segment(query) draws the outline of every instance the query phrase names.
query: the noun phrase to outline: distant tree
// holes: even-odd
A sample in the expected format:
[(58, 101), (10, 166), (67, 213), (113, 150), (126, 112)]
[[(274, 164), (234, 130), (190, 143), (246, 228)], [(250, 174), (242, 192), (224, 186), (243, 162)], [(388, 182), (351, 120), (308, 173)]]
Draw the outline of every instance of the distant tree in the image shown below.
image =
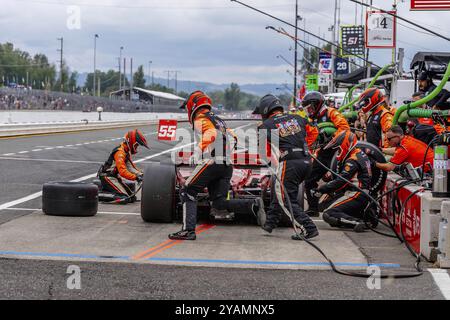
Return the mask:
[(174, 90), (170, 88), (167, 88), (167, 87), (157, 83), (155, 83), (147, 87), (147, 89), (155, 91), (165, 92), (168, 93), (173, 93), (174, 95)]
[[(110, 70), (106, 72), (97, 71), (96, 76), (96, 80), (97, 84), (100, 79), (100, 92), (102, 96), (109, 96), (110, 93), (118, 90), (119, 86), (119, 72), (114, 70)], [(93, 73), (89, 73), (87, 77), (84, 86), (86, 92), (86, 90), (92, 94), (93, 86)], [(127, 78), (125, 76), (125, 84), (121, 84), (128, 87), (130, 84)], [(97, 90), (97, 85), (95, 89)]]
[(207, 92), (208, 95), (212, 100), (214, 106), (223, 105), (225, 104), (224, 93), (224, 91), (217, 90), (215, 91)]
[(75, 71), (71, 73), (68, 83), (68, 91), (73, 93), (77, 91), (77, 84), (78, 72)]
[(238, 84), (234, 83), (231, 83), (230, 87), (225, 90), (224, 99), (225, 108), (228, 110), (233, 111), (238, 109), (239, 108), (239, 104), (241, 97), (241, 92)]
[(186, 99), (188, 98), (190, 94), (184, 91), (181, 91), (177, 93), (177, 95), (185, 99)]
[[(50, 88), (54, 85), (56, 72), (55, 70), (55, 66), (50, 64), (47, 57), (42, 54), (36, 54), (33, 58), (29, 53), (16, 48), (12, 43), (0, 44), (0, 85), (6, 85), (12, 82), (25, 85), (26, 84), (31, 85), (39, 89)], [(28, 77), (28, 83), (25, 82)]]
[(134, 87), (145, 88), (145, 84), (146, 82), (145, 78), (144, 69), (142, 65), (140, 65), (137, 70), (134, 74), (133, 79), (133, 83)]

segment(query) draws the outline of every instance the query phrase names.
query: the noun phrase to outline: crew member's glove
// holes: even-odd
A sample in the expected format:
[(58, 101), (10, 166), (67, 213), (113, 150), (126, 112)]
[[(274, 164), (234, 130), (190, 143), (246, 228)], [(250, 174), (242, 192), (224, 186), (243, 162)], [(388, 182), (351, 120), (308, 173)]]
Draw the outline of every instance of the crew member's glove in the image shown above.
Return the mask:
[(324, 194), (317, 189), (312, 189), (311, 191), (311, 195), (314, 197), (319, 198)]
[(143, 174), (138, 174), (136, 177), (136, 181), (137, 183), (141, 183), (143, 180)]

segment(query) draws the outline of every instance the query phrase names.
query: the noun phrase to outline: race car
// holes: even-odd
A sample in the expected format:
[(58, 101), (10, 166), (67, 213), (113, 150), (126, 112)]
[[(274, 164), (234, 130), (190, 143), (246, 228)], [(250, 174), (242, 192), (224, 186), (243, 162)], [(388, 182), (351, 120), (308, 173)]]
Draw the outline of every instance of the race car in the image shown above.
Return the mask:
[[(183, 185), (194, 169), (196, 165), (189, 165), (189, 159), (192, 153), (188, 152), (178, 152), (176, 164), (172, 163), (152, 163), (146, 167), (144, 174), (144, 178), (142, 190), (141, 211), (141, 215), (144, 221), (149, 222), (169, 223), (182, 217), (181, 201), (179, 195), (180, 190)], [(267, 207), (270, 202), (271, 171), (261, 161), (257, 155), (244, 151), (232, 153), (231, 160), (234, 169), (228, 196), (231, 199), (254, 199), (258, 197), (262, 198)], [(203, 192), (198, 195), (198, 202), (199, 214), (205, 213), (209, 214), (210, 218), (217, 220), (235, 220), (240, 218), (232, 213), (226, 216), (216, 214), (211, 208), (210, 201), (207, 189)], [(299, 189), (299, 202), (303, 205), (303, 188)], [(243, 218), (256, 222), (256, 217), (240, 217)]]
[[(142, 219), (147, 222), (160, 223), (169, 223), (181, 219), (182, 215), (181, 201), (179, 196), (179, 192), (185, 181), (191, 174), (195, 167), (194, 165), (189, 165), (189, 158), (192, 153), (180, 152), (177, 157), (181, 160), (179, 164), (154, 162), (147, 166), (145, 170), (142, 190), (141, 211)], [(259, 160), (257, 155), (246, 151), (232, 154), (232, 161), (234, 169), (229, 192), (229, 199), (253, 199), (259, 197), (263, 199), (267, 209), (270, 202), (272, 172)], [(199, 214), (210, 214), (211, 219), (222, 220), (235, 220), (240, 217), (231, 214), (227, 217), (221, 216), (216, 216), (211, 208), (209, 196), (206, 188), (198, 197)], [(373, 171), (371, 194), (375, 195), (382, 189), (386, 180), (386, 173), (376, 168)], [(378, 148), (366, 142), (359, 142), (357, 146), (367, 152), (370, 158), (384, 163), (385, 159)], [(298, 202), (302, 208), (304, 204), (304, 192), (303, 185), (299, 185)], [(291, 225), (288, 217), (282, 216), (281, 225)], [(325, 196), (320, 207), (325, 210), (324, 205), (330, 202), (330, 198)], [(336, 161), (332, 161), (332, 169), (338, 170)], [(251, 221), (257, 222), (256, 217), (245, 217)]]

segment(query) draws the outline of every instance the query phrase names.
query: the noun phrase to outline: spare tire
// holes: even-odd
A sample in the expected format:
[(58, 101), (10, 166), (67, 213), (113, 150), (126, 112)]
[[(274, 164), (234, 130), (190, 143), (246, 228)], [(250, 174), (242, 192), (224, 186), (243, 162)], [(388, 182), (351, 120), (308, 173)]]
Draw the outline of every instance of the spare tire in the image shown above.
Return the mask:
[(145, 168), (141, 200), (141, 217), (146, 222), (150, 222), (169, 223), (173, 221), (176, 204), (175, 198), (176, 178), (176, 174), (175, 165), (168, 163), (152, 163)]
[[(371, 194), (375, 194), (382, 190), (385, 184), (387, 176), (387, 172), (373, 166), (372, 169), (372, 177), (370, 190)], [(368, 154), (369, 158), (377, 162), (386, 163), (386, 160), (383, 154), (379, 148), (372, 144), (364, 141), (359, 141), (356, 146)], [(338, 169), (337, 163), (336, 154), (335, 154), (332, 159), (330, 167), (333, 171), (337, 171)]]
[(42, 200), (42, 210), (47, 215), (57, 216), (80, 217), (95, 216), (98, 210), (98, 188), (95, 184), (79, 182), (50, 182), (43, 185)]

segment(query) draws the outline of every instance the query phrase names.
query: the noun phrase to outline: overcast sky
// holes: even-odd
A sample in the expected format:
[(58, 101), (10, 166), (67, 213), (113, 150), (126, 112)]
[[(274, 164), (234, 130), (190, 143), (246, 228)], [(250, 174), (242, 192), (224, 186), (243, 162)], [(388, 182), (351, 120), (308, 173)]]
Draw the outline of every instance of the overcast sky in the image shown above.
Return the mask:
[[(147, 74), (150, 59), (156, 77), (166, 77), (165, 70), (180, 70), (179, 79), (225, 83), (275, 83), (292, 82), (288, 71), (291, 67), (275, 56), (280, 54), (293, 62), (293, 51), (288, 50), (293, 44), (291, 40), (265, 28), (269, 25), (285, 27), (288, 32), (292, 29), (229, 0), (132, 0), (0, 0), (0, 43), (11, 42), (20, 48), (35, 53), (45, 53), (53, 63), (59, 59), (57, 50), (59, 45), (57, 38), (64, 37), (64, 57), (71, 69), (83, 72), (92, 72), (93, 65), (94, 34), (98, 34), (97, 47), (97, 65), (100, 70), (117, 69), (119, 48), (124, 47), (124, 57), (134, 57), (134, 69), (140, 64), (144, 65)], [(334, 0), (299, 0), (301, 17), (306, 17), (306, 28), (310, 31), (330, 39), (332, 34), (327, 29), (333, 24)], [(405, 26), (398, 25), (398, 46), (406, 49), (406, 67), (417, 51), (450, 51), (450, 42), (411, 30), (409, 25)], [(450, 12), (409, 12), (409, 0), (398, 4), (399, 14), (450, 37)], [(245, 0), (245, 2), (286, 20), (294, 21), (295, 0)], [(341, 0), (341, 24), (355, 24), (355, 4), (347, 0)], [(391, 51), (384, 49), (371, 50), (371, 59), (382, 66), (391, 59)], [(66, 24), (74, 21), (68, 10), (69, 6), (79, 6), (81, 29), (69, 29)], [(391, 0), (374, 0), (374, 5), (389, 9)], [(318, 45), (318, 40), (310, 36), (309, 41)], [(360, 22), (359, 8), (357, 21)]]

